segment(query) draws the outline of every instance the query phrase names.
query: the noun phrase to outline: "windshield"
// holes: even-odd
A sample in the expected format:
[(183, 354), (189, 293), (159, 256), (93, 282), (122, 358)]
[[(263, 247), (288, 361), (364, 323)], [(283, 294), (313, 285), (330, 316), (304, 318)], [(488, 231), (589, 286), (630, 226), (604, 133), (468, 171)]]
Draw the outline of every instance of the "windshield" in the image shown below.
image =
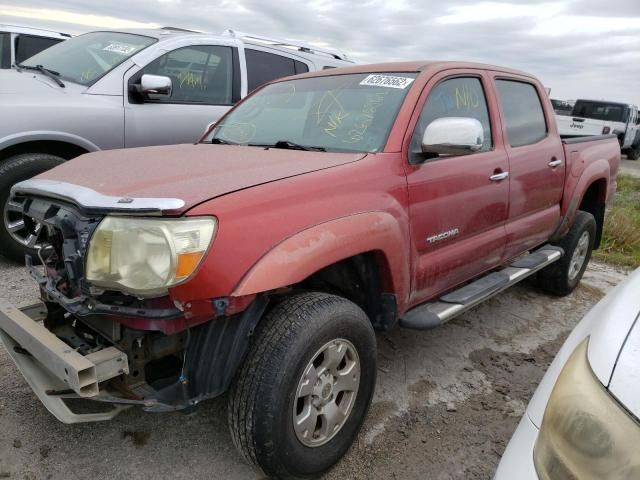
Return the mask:
[(25, 61), (22, 65), (34, 67), (40, 65), (49, 70), (59, 73), (62, 79), (88, 86), (130, 57), (157, 41), (156, 39), (138, 35), (114, 32), (93, 32), (70, 39), (53, 46), (39, 53)]
[(578, 100), (575, 105), (572, 112), (572, 116), (606, 121), (619, 122), (625, 122), (626, 112), (626, 108), (624, 105), (600, 102)]
[(365, 73), (294, 79), (269, 85), (248, 98), (222, 120), (207, 137), (215, 143), (226, 143), (248, 145), (273, 146), (278, 142), (287, 142), (300, 146), (337, 151), (377, 152), (383, 149), (395, 118), (412, 82), (417, 73), (396, 73), (374, 74)]

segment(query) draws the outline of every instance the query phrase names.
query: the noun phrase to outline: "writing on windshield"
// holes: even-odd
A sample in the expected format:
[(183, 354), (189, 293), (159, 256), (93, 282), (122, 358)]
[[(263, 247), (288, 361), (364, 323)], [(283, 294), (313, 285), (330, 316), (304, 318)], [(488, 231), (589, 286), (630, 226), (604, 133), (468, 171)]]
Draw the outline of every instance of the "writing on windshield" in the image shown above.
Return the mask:
[(282, 140), (310, 147), (320, 147), (328, 150), (377, 152), (383, 148), (394, 120), (416, 74), (411, 73), (356, 74), (315, 77), (281, 82), (270, 85), (248, 98), (218, 124), (211, 135), (222, 143), (272, 145)]

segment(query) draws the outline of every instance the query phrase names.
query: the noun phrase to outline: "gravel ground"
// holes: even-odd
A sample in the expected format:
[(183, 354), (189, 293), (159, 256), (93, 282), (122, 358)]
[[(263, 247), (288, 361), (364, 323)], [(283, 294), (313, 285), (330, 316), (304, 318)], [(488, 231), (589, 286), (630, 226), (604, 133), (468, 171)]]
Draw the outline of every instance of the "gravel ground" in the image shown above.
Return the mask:
[[(437, 330), (422, 332), (399, 330), (387, 335), (379, 334), (379, 376), (375, 399), (365, 425), (351, 452), (325, 479), (490, 479), (535, 387), (569, 331), (605, 293), (624, 278), (625, 272), (592, 262), (580, 287), (571, 296), (559, 299), (541, 293), (528, 283), (516, 286)], [(191, 479), (261, 479), (261, 475), (242, 462), (232, 444), (226, 426), (225, 398), (209, 401), (194, 414), (149, 414), (131, 409), (107, 424), (60, 425), (39, 403), (4, 351), (0, 351), (0, 478), (47, 479), (91, 478), (126, 479), (186, 478)], [(22, 305), (37, 293), (24, 269), (0, 261), (0, 298)]]

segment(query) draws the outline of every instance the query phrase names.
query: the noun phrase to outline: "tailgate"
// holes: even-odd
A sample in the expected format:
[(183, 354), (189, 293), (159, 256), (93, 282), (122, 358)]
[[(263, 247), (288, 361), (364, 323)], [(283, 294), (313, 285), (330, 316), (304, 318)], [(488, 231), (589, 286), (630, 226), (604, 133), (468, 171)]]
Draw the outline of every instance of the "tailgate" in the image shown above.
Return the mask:
[(559, 134), (563, 137), (574, 136), (584, 136), (599, 135), (603, 134), (603, 130), (606, 126), (606, 122), (595, 120), (576, 117), (558, 115), (556, 118)]

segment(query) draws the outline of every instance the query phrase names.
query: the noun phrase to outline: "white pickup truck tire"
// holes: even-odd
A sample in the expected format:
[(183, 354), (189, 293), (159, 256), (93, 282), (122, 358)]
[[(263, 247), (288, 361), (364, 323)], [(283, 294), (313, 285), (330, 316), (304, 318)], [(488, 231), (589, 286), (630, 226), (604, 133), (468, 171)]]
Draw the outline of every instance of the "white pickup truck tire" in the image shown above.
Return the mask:
[(63, 163), (64, 159), (58, 156), (42, 153), (26, 153), (13, 156), (0, 163), (0, 211), (2, 215), (2, 221), (0, 225), (0, 253), (7, 258), (23, 262), (25, 254), (29, 254), (38, 262), (37, 249), (39, 234), (31, 226), (24, 222), (20, 213), (15, 210), (15, 205), (9, 204), (11, 187), (18, 182), (28, 179)]
[(568, 233), (558, 244), (564, 251), (564, 257), (537, 273), (537, 283), (542, 290), (557, 296), (564, 296), (569, 294), (575, 289), (583, 275), (590, 260), (596, 236), (597, 226), (594, 216), (590, 213), (579, 210), (572, 226)]
[(357, 305), (341, 297), (322, 293), (303, 293), (286, 298), (274, 307), (258, 325), (247, 357), (229, 393), (228, 418), (233, 442), (246, 460), (261, 468), (270, 478), (286, 479), (315, 478), (333, 466), (349, 449), (366, 415), (374, 390), (376, 378), (376, 339), (370, 320)]

